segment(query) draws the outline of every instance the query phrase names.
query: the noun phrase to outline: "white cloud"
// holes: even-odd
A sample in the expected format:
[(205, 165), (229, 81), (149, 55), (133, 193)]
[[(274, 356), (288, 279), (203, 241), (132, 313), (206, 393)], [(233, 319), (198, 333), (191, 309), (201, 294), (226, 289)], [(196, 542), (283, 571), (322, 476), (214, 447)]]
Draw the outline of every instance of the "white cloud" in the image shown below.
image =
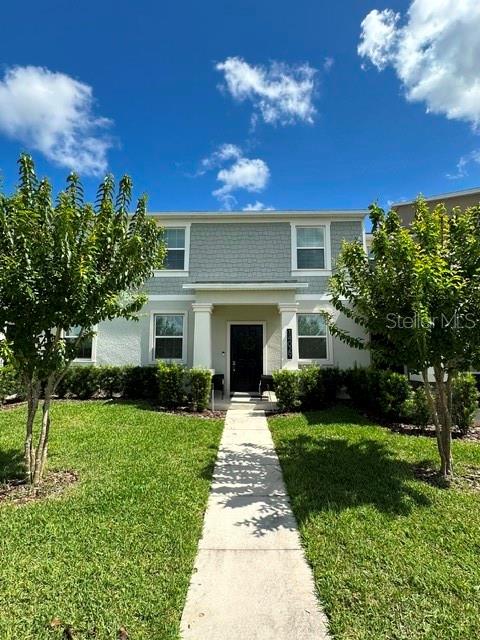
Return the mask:
[(268, 182), (270, 176), (270, 172), (267, 164), (262, 159), (252, 159), (243, 157), (236, 160), (230, 167), (221, 169), (217, 175), (217, 180), (224, 185), (213, 192), (214, 196), (221, 198), (239, 189), (243, 189), (249, 192), (258, 192), (264, 189)]
[(361, 57), (368, 59), (380, 70), (392, 66), (405, 89), (407, 100), (415, 102), (425, 102), (428, 112), (443, 114), (448, 118), (470, 122), (476, 129), (480, 124), (480, 0), (413, 0), (402, 25), (400, 15), (389, 9), (382, 11), (372, 10), (361, 23), (362, 30), (358, 52)]
[(476, 149), (467, 154), (462, 156), (457, 163), (456, 168), (456, 172), (452, 174), (447, 172), (446, 177), (453, 180), (458, 179), (465, 177), (469, 175), (468, 168), (471, 163), (480, 164), (480, 149)]
[(226, 143), (221, 145), (200, 163), (201, 168), (196, 172), (196, 176), (204, 175), (208, 170), (219, 169), (216, 178), (222, 185), (211, 193), (219, 199), (225, 209), (230, 210), (238, 203), (233, 193), (242, 190), (253, 193), (262, 191), (266, 186), (270, 177), (270, 171), (266, 162), (258, 158), (249, 158), (245, 156), (243, 150), (237, 145)]
[(202, 175), (207, 171), (222, 165), (227, 161), (240, 158), (243, 154), (241, 149), (236, 145), (230, 143), (226, 143), (219, 146), (212, 154), (201, 161), (201, 168), (197, 173), (197, 175)]
[(113, 142), (105, 136), (104, 131), (112, 122), (108, 119), (94, 116), (93, 111), (93, 96), (91, 87), (62, 73), (54, 72), (42, 67), (29, 66), (21, 67), (17, 66), (8, 69), (0, 83), (0, 131), (30, 148), (44, 154), (50, 161), (85, 174), (98, 175), (104, 173), (107, 168), (107, 153)]
[(387, 9), (381, 12), (374, 10), (369, 13), (364, 19), (361, 24), (362, 29), (361, 42), (358, 47), (358, 52), (361, 57), (368, 57), (371, 61), (379, 70), (383, 70), (391, 60), (392, 52), (397, 40), (397, 36), (396, 25), (400, 17), (399, 13), (394, 13), (391, 9)]
[[(254, 66), (249, 64), (241, 57), (229, 57), (223, 62), (217, 64), (216, 69), (224, 74), (226, 88), (235, 100), (240, 101), (251, 100), (255, 110), (259, 112), (266, 123), (288, 125), (298, 121), (312, 123), (316, 112), (313, 102), (316, 70), (307, 64), (291, 66), (278, 62), (271, 63), (269, 67), (258, 65)], [(253, 117), (256, 122), (256, 112)]]
[(265, 205), (265, 204), (257, 200), (253, 203), (250, 203), (243, 207), (243, 211), (273, 211), (275, 207)]

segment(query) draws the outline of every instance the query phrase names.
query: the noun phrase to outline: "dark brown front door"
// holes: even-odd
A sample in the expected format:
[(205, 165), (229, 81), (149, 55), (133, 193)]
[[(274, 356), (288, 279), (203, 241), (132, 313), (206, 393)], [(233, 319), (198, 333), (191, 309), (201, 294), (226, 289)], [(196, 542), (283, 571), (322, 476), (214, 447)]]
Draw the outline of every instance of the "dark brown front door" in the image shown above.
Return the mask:
[(236, 325), (232, 324), (230, 327), (230, 392), (258, 392), (260, 380), (263, 370), (263, 329), (262, 325)]

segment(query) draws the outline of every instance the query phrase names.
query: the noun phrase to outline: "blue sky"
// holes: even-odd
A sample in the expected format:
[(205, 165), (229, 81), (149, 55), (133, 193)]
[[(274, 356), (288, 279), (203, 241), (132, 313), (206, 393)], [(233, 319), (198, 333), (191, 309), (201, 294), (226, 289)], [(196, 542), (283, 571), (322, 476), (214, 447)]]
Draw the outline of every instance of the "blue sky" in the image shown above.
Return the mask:
[[(363, 208), (376, 199), (383, 203), (411, 198), (420, 192), (431, 194), (474, 187), (480, 184), (480, 140), (475, 128), (480, 119), (480, 16), (478, 0), (361, 1), (283, 1), (131, 2), (80, 2), (72, 12), (63, 1), (7, 3), (2, 12), (4, 29), (0, 43), (0, 166), (5, 190), (10, 190), (16, 179), (15, 159), (22, 149), (33, 154), (40, 172), (60, 187), (71, 166), (80, 166), (87, 193), (91, 197), (104, 170), (133, 176), (136, 193), (148, 192), (150, 210), (242, 209), (257, 202), (276, 209)], [(363, 41), (363, 56), (356, 50)], [(425, 37), (425, 24), (433, 25)], [(432, 78), (432, 68), (442, 72)]]

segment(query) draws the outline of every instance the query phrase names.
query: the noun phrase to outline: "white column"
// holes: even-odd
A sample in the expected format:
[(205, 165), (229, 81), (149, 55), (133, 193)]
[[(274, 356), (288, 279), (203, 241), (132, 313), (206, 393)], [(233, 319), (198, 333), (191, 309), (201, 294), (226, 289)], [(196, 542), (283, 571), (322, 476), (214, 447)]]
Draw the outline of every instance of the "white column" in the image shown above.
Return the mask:
[[(298, 303), (279, 303), (278, 306), (281, 319), (281, 342), (282, 368), (289, 369), (298, 369), (298, 348), (297, 325), (297, 317)], [(289, 354), (288, 341), (289, 343), (289, 333), (291, 333), (291, 354)]]
[(212, 369), (212, 340), (211, 317), (213, 306), (211, 303), (193, 303), (192, 306), (194, 313), (194, 337), (193, 360), (193, 366)]

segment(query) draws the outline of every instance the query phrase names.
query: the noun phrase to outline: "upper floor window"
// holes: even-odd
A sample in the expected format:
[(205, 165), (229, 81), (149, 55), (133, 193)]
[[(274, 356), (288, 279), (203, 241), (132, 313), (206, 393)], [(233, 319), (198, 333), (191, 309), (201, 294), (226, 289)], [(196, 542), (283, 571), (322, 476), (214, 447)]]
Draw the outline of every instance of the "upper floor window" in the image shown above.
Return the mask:
[(326, 269), (325, 250), (325, 226), (296, 226), (296, 268), (308, 270), (311, 269)]
[(165, 269), (170, 270), (185, 270), (185, 235), (186, 237), (185, 228), (165, 228), (165, 241), (167, 249), (167, 253), (165, 263)]
[(185, 316), (182, 314), (159, 314), (154, 316), (154, 353), (155, 359), (172, 360), (182, 360), (184, 355), (184, 320)]
[[(93, 352), (93, 337), (84, 337), (86, 338), (81, 338), (77, 346), (77, 351), (76, 360), (92, 360)], [(80, 335), (81, 327), (76, 326), (70, 328), (65, 334), (65, 340), (69, 342), (75, 343), (78, 339)]]
[(300, 360), (323, 360), (327, 359), (327, 331), (325, 318), (321, 314), (315, 313), (309, 313), (307, 314), (298, 314), (297, 318), (299, 357)]

